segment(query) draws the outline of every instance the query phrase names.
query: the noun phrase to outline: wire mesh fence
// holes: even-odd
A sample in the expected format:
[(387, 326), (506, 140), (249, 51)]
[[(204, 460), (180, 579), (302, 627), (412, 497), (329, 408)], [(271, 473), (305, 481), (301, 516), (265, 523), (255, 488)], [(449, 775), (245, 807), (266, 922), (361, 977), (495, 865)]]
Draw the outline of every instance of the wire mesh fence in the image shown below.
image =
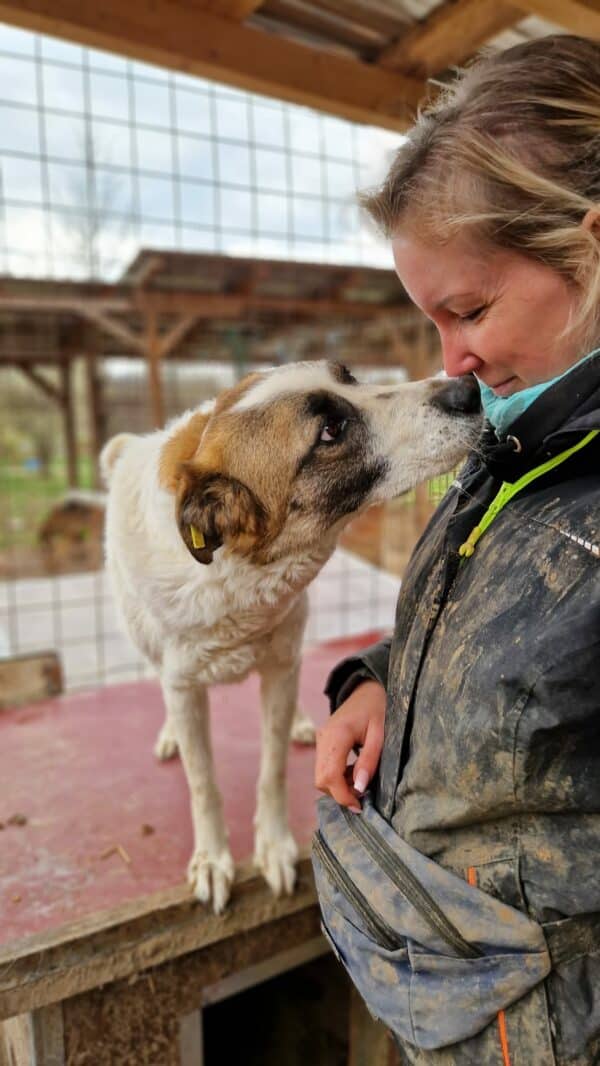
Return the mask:
[(115, 279), (140, 246), (225, 252), (335, 262), (389, 262), (381, 246), (360, 223), (353, 193), (373, 179), (398, 139), (392, 134), (126, 59), (0, 25), (0, 58), (4, 75), (0, 92), (0, 154), (2, 173), (0, 196), (0, 270), (23, 276)]

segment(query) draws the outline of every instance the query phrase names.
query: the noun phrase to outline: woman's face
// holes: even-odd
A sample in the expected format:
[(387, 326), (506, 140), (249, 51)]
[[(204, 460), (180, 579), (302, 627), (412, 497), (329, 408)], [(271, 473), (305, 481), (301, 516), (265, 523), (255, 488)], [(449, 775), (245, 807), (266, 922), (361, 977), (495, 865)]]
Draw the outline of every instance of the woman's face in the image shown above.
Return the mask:
[(514, 252), (475, 246), (459, 236), (442, 245), (428, 242), (406, 229), (393, 238), (392, 245), (397, 274), (411, 299), (436, 324), (442, 343), (444, 369), (450, 377), (473, 372), (498, 395), (505, 397), (532, 385), (547, 381), (568, 369), (584, 354), (577, 335), (562, 335), (577, 304), (576, 290), (553, 269)]

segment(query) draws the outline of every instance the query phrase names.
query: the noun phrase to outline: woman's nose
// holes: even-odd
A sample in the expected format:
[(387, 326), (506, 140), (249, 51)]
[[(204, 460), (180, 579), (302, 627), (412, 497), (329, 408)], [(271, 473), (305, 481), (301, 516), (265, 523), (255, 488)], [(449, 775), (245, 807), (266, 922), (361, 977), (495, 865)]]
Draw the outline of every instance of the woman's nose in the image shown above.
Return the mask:
[(465, 345), (456, 339), (442, 333), (440, 337), (442, 344), (442, 353), (444, 370), (449, 377), (456, 377), (475, 372), (483, 366), (483, 361)]

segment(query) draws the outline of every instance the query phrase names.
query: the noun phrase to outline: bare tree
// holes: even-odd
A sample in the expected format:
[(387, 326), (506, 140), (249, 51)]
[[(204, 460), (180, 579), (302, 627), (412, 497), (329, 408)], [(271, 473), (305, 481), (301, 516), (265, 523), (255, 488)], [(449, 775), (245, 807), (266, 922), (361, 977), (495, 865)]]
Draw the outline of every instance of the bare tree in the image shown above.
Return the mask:
[[(102, 145), (87, 121), (83, 135), (82, 152), (84, 168), (81, 174), (73, 174), (66, 177), (64, 190), (70, 211), (64, 213), (62, 220), (63, 233), (69, 254), (82, 264), (85, 275), (90, 279), (103, 278), (109, 271), (109, 264), (112, 259), (121, 259), (123, 243), (129, 235), (131, 224), (131, 205), (126, 202), (123, 179), (116, 170), (107, 169), (110, 165), (110, 153), (106, 146)], [(112, 244), (113, 252), (107, 254), (107, 249)]]

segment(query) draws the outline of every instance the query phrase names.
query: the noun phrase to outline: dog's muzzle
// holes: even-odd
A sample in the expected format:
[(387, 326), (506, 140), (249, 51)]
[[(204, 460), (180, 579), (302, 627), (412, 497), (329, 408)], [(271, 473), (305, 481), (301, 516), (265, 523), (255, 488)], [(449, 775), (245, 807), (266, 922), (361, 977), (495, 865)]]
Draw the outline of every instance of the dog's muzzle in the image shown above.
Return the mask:
[(441, 380), (435, 393), (429, 402), (434, 406), (436, 406), (446, 413), (451, 414), (475, 415), (481, 412), (481, 400), (479, 386), (475, 377), (470, 374), (455, 378)]

